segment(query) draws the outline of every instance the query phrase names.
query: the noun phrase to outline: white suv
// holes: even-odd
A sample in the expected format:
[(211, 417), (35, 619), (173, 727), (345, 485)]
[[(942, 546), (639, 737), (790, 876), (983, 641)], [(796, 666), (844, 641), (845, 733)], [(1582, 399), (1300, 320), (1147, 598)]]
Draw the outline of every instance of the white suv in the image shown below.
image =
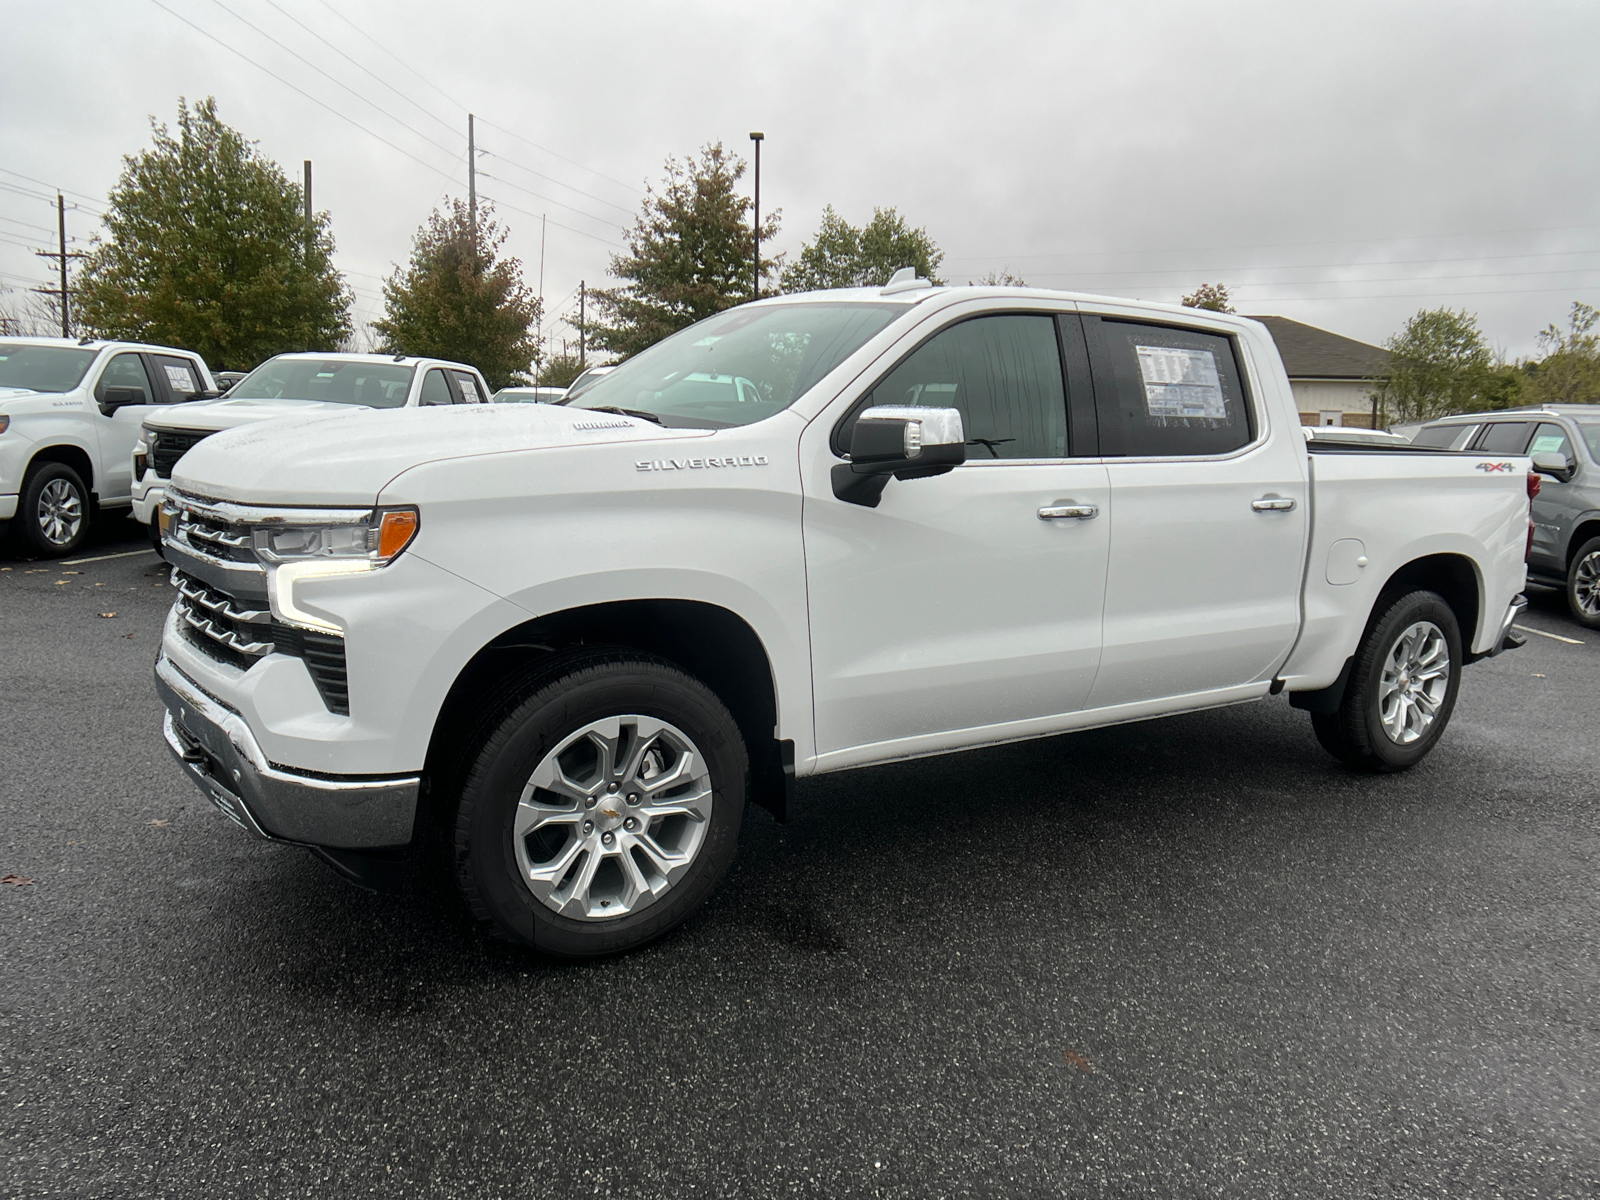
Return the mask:
[(131, 500), (130, 452), (138, 439), (142, 421), (157, 408), (215, 396), (214, 381), (204, 360), (192, 352), (141, 343), (0, 337), (0, 533), (12, 522), (30, 552), (54, 558), (70, 554), (84, 541), (95, 512), (127, 507)]
[(343, 353), (294, 353), (279, 355), (263, 363), (229, 390), (227, 398), (151, 413), (144, 420), (142, 434), (132, 449), (133, 504), (135, 518), (150, 527), (152, 542), (159, 548), (159, 533), (152, 521), (163, 497), (174, 466), (187, 450), (216, 432), (281, 417), (310, 415), (316, 412), (347, 413), (353, 408), (382, 409), (486, 403), (492, 394), (476, 369), (461, 363), (405, 356)]

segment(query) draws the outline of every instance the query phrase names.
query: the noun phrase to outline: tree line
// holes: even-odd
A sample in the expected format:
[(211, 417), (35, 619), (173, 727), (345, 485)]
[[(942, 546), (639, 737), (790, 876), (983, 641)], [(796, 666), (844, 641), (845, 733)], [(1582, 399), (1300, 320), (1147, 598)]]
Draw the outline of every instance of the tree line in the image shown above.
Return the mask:
[[(1492, 350), (1474, 314), (1445, 307), (1420, 310), (1382, 344), (1387, 356), (1386, 372), (1370, 380), (1380, 425), (1421, 422), (1456, 413), (1497, 410), (1526, 405), (1600, 403), (1600, 309), (1574, 301), (1564, 329), (1552, 323), (1536, 336), (1542, 356), (1510, 362)], [(1226, 285), (1206, 283), (1181, 299), (1184, 306), (1233, 313)]]
[[(73, 287), (78, 331), (100, 337), (177, 345), (196, 350), (218, 369), (248, 370), (272, 355), (292, 351), (329, 351), (353, 345), (352, 292), (333, 262), (335, 244), (328, 212), (306, 213), (303, 189), (252, 142), (222, 121), (213, 98), (191, 105), (180, 99), (175, 130), (153, 121), (151, 146), (130, 157), (109, 197), (104, 234), (97, 236)], [(853, 226), (828, 207), (817, 234), (792, 263), (764, 256), (756, 273), (750, 198), (739, 193), (745, 162), (716, 142), (683, 160), (668, 158), (663, 182), (649, 188), (623, 253), (612, 255), (609, 270), (617, 284), (593, 291), (592, 315), (567, 322), (601, 352), (625, 357), (700, 319), (760, 295), (828, 287), (881, 284), (907, 264), (933, 279), (943, 254), (923, 229), (914, 227), (893, 208), (877, 209), (865, 226)], [(543, 324), (542, 300), (525, 285), (520, 261), (504, 252), (507, 235), (489, 203), (472, 210), (459, 199), (445, 201), (426, 218), (413, 237), (410, 256), (383, 281), (384, 312), (370, 327), (380, 352), (445, 358), (470, 363), (496, 388), (515, 383), (567, 384), (580, 368), (574, 355), (546, 353), (535, 331)], [(763, 220), (761, 242), (768, 245), (780, 230), (781, 211)]]

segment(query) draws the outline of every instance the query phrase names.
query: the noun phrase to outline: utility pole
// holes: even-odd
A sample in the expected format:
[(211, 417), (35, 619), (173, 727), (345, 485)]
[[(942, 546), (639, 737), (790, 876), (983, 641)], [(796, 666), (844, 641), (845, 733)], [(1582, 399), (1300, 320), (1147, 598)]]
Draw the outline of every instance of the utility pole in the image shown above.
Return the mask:
[(58, 191), (58, 251), (34, 251), (40, 257), (59, 259), (59, 289), (45, 288), (35, 288), (31, 290), (42, 294), (58, 295), (60, 300), (61, 335), (64, 339), (70, 337), (69, 293), (68, 280), (68, 260), (85, 257), (80, 253), (68, 253), (65, 226), (65, 214), (64, 197)]
[(310, 255), (314, 239), (313, 207), (312, 196), (312, 160), (304, 160), (304, 213), (306, 250), (308, 261)]
[(545, 315), (544, 302), (544, 275), (546, 224), (546, 215), (541, 213), (541, 247), (539, 273), (539, 286), (538, 293), (539, 297), (540, 313), (538, 337), (538, 344), (542, 355), (544, 346), (542, 330)]
[(584, 368), (585, 362), (586, 328), (585, 308), (586, 304), (586, 281), (580, 280), (580, 319), (578, 324), (579, 342), (579, 361), (580, 371)]
[(760, 178), (761, 146), (765, 134), (760, 131), (752, 131), (749, 136), (754, 143), (754, 251), (752, 299), (759, 299), (761, 274), (760, 257), (761, 228), (759, 216), (760, 210)]
[(469, 191), (469, 212), (475, 250), (476, 250), (477, 220), (476, 165), (474, 115), (469, 112), (468, 125)]

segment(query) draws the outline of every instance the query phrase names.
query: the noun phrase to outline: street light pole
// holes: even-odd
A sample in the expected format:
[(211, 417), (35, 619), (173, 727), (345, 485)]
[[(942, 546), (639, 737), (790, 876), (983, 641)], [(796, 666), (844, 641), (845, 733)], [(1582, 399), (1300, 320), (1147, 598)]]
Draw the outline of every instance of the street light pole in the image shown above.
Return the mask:
[(761, 276), (760, 253), (761, 227), (760, 222), (760, 200), (761, 144), (764, 139), (764, 133), (760, 131), (752, 131), (749, 136), (754, 143), (754, 226), (753, 299), (760, 299), (760, 280)]

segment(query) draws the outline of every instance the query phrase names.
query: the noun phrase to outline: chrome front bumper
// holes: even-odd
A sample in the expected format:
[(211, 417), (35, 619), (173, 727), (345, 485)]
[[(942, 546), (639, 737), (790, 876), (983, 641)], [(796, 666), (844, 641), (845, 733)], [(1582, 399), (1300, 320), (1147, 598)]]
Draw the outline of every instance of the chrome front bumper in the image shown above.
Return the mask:
[(410, 843), (420, 786), (419, 775), (383, 778), (306, 775), (268, 762), (244, 719), (196, 686), (163, 653), (155, 665), (156, 689), (167, 709), (162, 725), (165, 740), (185, 771), (205, 795), (230, 818), (259, 837), (320, 847), (367, 850)]

